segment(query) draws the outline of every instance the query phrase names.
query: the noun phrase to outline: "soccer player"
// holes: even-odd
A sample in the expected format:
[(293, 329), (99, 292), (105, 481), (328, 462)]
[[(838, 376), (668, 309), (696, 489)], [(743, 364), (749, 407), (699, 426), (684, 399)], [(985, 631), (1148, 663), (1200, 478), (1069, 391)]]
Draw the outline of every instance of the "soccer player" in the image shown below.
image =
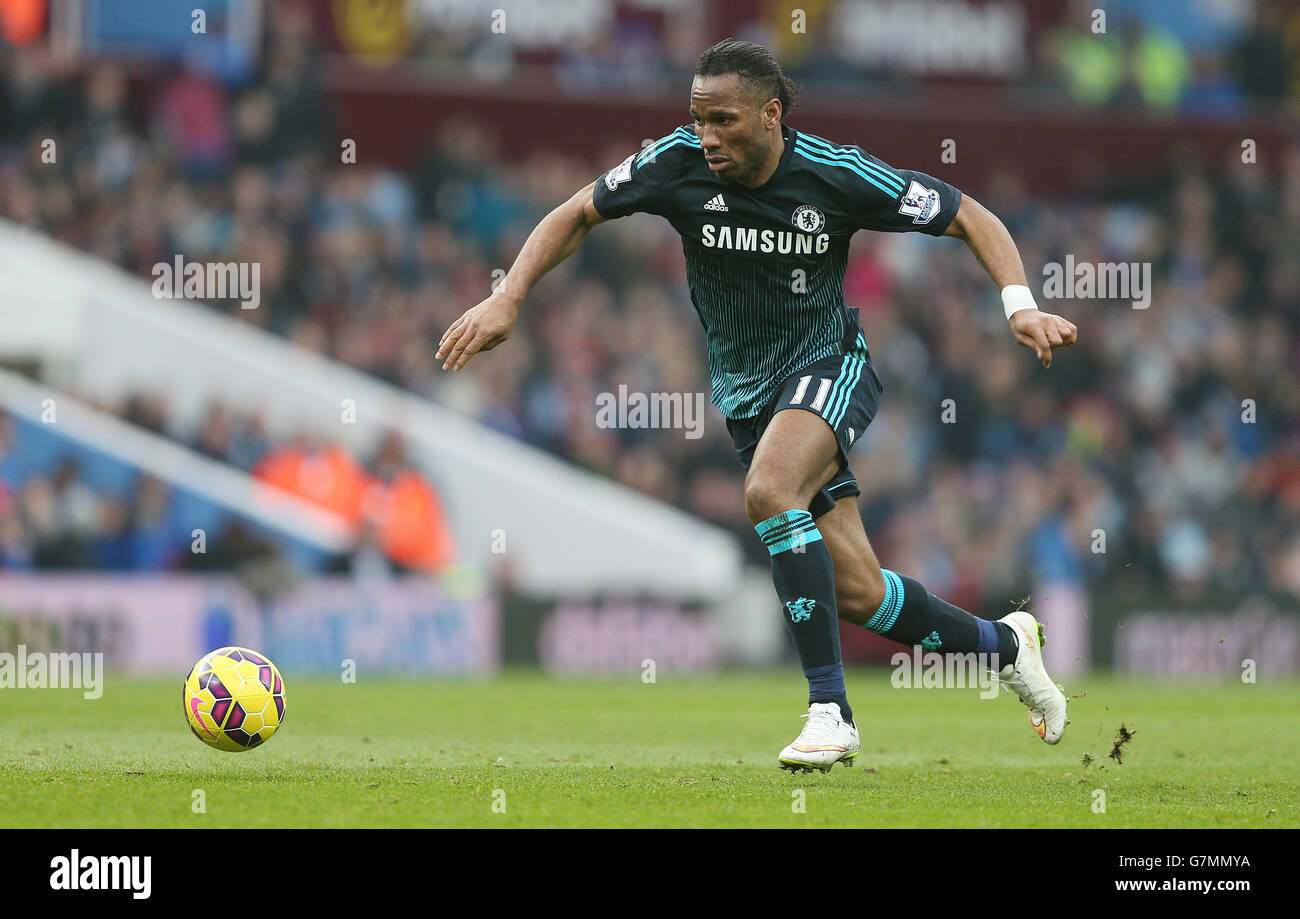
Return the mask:
[(1000, 289), (1012, 335), (1049, 368), (1054, 349), (1075, 343), (1077, 331), (1072, 322), (1036, 309), (1017, 248), (1003, 224), (977, 201), (927, 173), (893, 168), (857, 146), (834, 143), (783, 123), (799, 93), (769, 50), (755, 43), (726, 39), (699, 57), (689, 97), (693, 125), (678, 128), (608, 171), (545, 217), (530, 235), (501, 285), (447, 328), (436, 354), (445, 369), (459, 370), (475, 355), (507, 340), (526, 294), (542, 276), (574, 252), (595, 225), (639, 211), (665, 216), (682, 238), (691, 298), (705, 330), (714, 402), (721, 411), (747, 474), (744, 491), (747, 514), (769, 552), (776, 593), (809, 686), (809, 707), (802, 733), (778, 755), (782, 768), (827, 771), (838, 761), (851, 765), (861, 743), (844, 684), (837, 619), (843, 619), (903, 644), (941, 653), (985, 653), (1005, 685), (1027, 705), (1031, 726), (1047, 744), (1059, 743), (1066, 721), (1066, 699), (1043, 667), (1041, 626), (1028, 611), (1016, 611), (995, 622), (975, 617), (928, 592), (916, 579), (880, 566), (864, 531), (855, 496), (861, 493), (846, 457), (877, 412), (882, 390), (855, 309), (845, 306), (842, 287), (851, 235), (860, 229), (950, 236), (964, 240)]

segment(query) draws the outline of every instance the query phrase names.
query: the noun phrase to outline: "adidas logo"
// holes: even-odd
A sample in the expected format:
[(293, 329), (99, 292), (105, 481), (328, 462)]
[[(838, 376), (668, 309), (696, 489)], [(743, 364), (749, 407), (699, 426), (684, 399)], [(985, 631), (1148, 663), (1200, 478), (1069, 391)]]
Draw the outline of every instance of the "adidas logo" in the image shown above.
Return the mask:
[(704, 204), (704, 209), (723, 212), (729, 211), (728, 207), (725, 203), (721, 194), (719, 194)]

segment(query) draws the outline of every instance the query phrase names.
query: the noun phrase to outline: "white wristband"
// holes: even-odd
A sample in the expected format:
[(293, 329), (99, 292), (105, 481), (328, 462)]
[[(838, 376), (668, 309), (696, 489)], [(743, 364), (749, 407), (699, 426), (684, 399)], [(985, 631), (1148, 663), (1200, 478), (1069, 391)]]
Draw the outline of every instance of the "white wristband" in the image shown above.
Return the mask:
[(1001, 294), (1005, 313), (1008, 321), (1014, 312), (1024, 309), (1037, 309), (1033, 296), (1029, 288), (1024, 285), (1008, 285), (1002, 289)]

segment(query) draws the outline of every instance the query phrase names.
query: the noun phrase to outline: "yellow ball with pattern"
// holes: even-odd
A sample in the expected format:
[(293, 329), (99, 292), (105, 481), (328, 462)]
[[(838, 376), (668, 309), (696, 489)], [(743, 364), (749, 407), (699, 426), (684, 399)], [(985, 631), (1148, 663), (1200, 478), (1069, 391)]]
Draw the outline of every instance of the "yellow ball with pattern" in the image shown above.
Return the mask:
[(194, 665), (184, 684), (184, 704), (186, 716), (193, 734), (209, 746), (228, 752), (242, 752), (261, 745), (273, 735), (283, 721), (285, 710), (285, 686), (278, 668), (264, 655), (246, 648), (224, 647), (208, 653)]

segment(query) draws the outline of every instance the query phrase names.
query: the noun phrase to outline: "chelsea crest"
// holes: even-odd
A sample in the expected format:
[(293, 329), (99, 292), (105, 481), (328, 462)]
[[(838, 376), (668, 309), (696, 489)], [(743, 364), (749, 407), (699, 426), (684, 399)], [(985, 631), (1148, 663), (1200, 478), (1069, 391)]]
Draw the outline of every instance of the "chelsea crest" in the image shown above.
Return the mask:
[(806, 204), (798, 207), (794, 212), (791, 219), (794, 226), (804, 233), (814, 234), (820, 232), (825, 225), (825, 218), (823, 213), (815, 207)]

